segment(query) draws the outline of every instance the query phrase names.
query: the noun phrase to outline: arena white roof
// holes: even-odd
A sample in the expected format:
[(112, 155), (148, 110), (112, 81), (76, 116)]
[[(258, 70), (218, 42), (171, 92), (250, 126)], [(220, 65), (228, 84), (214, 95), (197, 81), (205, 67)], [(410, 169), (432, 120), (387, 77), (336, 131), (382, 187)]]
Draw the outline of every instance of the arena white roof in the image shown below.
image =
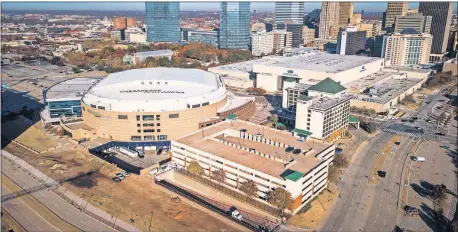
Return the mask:
[(212, 104), (221, 100), (226, 96), (226, 89), (219, 76), (205, 71), (194, 69), (166, 68), (146, 68), (144, 69), (136, 69), (110, 74), (96, 85), (91, 88), (83, 98), (83, 102), (89, 105), (102, 106), (107, 110), (123, 112), (155, 112), (180, 110), (199, 107), (203, 104)]

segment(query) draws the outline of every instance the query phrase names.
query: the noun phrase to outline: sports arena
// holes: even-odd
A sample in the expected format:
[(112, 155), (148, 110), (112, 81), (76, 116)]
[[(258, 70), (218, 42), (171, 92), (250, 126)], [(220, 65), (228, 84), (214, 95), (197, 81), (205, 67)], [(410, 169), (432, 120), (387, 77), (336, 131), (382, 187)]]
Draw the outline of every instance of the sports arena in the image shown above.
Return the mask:
[(92, 135), (106, 139), (123, 142), (149, 142), (168, 141), (186, 135), (206, 126), (222, 121), (230, 114), (236, 114), (239, 118), (247, 120), (254, 112), (255, 108), (254, 98), (248, 97), (235, 97), (227, 90), (219, 75), (204, 71), (195, 69), (165, 68), (146, 68), (125, 71), (111, 74), (90, 88), (83, 97), (81, 102), (82, 108), (82, 118), (86, 127), (90, 130)]

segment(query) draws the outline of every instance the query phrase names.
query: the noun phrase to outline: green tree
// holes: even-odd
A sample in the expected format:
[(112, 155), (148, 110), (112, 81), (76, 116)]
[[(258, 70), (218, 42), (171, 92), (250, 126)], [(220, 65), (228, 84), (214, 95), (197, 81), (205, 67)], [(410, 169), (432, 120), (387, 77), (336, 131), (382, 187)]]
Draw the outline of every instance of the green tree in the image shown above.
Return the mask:
[(192, 174), (200, 176), (203, 174), (204, 174), (204, 170), (199, 164), (197, 161), (191, 161), (187, 168), (187, 171)]
[(169, 67), (172, 65), (172, 61), (169, 58), (165, 57), (159, 57), (157, 61), (158, 65), (161, 67)]
[(284, 189), (282, 188), (277, 188), (274, 190), (269, 192), (268, 198), (268, 202), (273, 205), (279, 210), (280, 216), (284, 217), (284, 213), (285, 209), (287, 209), (293, 201), (293, 200), (290, 193)]
[(244, 193), (245, 193), (248, 198), (252, 199), (257, 196), (258, 188), (255, 182), (251, 180), (245, 182), (243, 182), (240, 187), (240, 190)]

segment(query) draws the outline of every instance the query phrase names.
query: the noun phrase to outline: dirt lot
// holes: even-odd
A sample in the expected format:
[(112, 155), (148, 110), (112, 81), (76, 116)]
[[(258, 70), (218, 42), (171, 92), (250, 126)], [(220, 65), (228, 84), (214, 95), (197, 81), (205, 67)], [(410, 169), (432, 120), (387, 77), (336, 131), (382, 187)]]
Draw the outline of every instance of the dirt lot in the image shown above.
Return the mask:
[[(126, 222), (130, 222), (138, 228), (148, 232), (151, 221), (151, 231), (234, 231), (238, 230), (225, 221), (224, 222), (181, 201), (174, 201), (170, 198), (175, 196), (167, 193), (160, 187), (155, 185), (151, 177), (131, 175), (121, 182), (117, 184), (110, 179), (121, 170), (87, 153), (82, 149), (73, 144), (51, 151), (37, 155), (11, 142), (5, 149), (25, 160), (56, 180), (63, 180), (72, 177), (64, 186), (81, 197), (89, 201), (94, 205)], [(95, 169), (101, 170), (89, 176), (83, 174)]]
[[(288, 223), (294, 226), (301, 227), (299, 228), (316, 229), (320, 225), (325, 217), (325, 214), (331, 210), (339, 193), (339, 191), (335, 185), (331, 183), (322, 193), (318, 195), (318, 198), (311, 202), (311, 208), (304, 213), (299, 214), (295, 215), (289, 219)], [(323, 210), (327, 208), (327, 211)]]
[(20, 232), (27, 231), (16, 221), (2, 208), (1, 211), (1, 231), (4, 232), (14, 231), (15, 232)]

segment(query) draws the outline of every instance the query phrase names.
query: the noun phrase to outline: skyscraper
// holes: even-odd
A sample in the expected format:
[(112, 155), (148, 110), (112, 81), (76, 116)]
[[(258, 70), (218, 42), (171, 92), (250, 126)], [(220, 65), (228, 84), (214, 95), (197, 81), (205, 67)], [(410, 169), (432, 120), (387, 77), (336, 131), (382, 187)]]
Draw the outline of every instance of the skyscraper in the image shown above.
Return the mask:
[(431, 49), (431, 53), (436, 54), (441, 54), (446, 52), (447, 44), (449, 36), (450, 30), (450, 25), (452, 22), (453, 6), (454, 2), (420, 2), (419, 7), (419, 13), (421, 13), (425, 16), (432, 16), (431, 29), (431, 35), (433, 36), (433, 40)]
[(337, 44), (336, 53), (342, 55), (356, 55), (359, 51), (363, 51), (365, 50), (366, 40), (366, 31), (357, 31), (356, 27), (348, 27), (345, 31), (341, 30), (338, 35), (338, 40)]
[(301, 23), (303, 21), (304, 11), (304, 2), (275, 2), (275, 25), (279, 24), (284, 23), (285, 20), (289, 20), (293, 21), (297, 23)]
[(387, 7), (382, 23), (382, 28), (387, 31), (390, 32), (394, 29), (394, 24), (396, 15), (397, 16), (405, 16), (408, 10), (408, 2), (388, 2)]
[(302, 34), (303, 24), (296, 23), (292, 21), (283, 21), (285, 22), (277, 25), (277, 29), (281, 30), (285, 30), (292, 33), (292, 47), (295, 48), (300, 47), (303, 41), (302, 40)]
[[(327, 39), (331, 38), (336, 39), (337, 37), (338, 28), (339, 16), (339, 2), (330, 2), (324, 1), (322, 4), (320, 19), (319, 32), (319, 38), (322, 39)], [(335, 36), (332, 36), (333, 32), (334, 30), (335, 32)]]
[(431, 16), (424, 16), (420, 13), (416, 13), (418, 14), (408, 14), (405, 16), (396, 16), (395, 23), (394, 31), (395, 33), (399, 33), (406, 29), (410, 28), (414, 29), (420, 33), (430, 33), (432, 18)]
[(354, 3), (352, 2), (339, 2), (339, 20), (338, 24), (340, 27), (344, 27), (349, 23), (351, 16), (352, 18), (354, 7)]
[(250, 2), (221, 2), (220, 5), (221, 9), (220, 14), (220, 30), (219, 47), (223, 49), (248, 49), (250, 40)]
[(420, 64), (424, 64), (429, 63), (430, 52), (432, 39), (430, 34), (400, 34), (396, 33), (388, 36), (384, 36), (382, 51), (381, 57), (386, 59), (391, 60), (391, 64), (396, 65), (407, 65), (405, 66)]
[(146, 13), (145, 15), (146, 19), (147, 41), (150, 42), (180, 42), (180, 6), (179, 2), (145, 2)]

